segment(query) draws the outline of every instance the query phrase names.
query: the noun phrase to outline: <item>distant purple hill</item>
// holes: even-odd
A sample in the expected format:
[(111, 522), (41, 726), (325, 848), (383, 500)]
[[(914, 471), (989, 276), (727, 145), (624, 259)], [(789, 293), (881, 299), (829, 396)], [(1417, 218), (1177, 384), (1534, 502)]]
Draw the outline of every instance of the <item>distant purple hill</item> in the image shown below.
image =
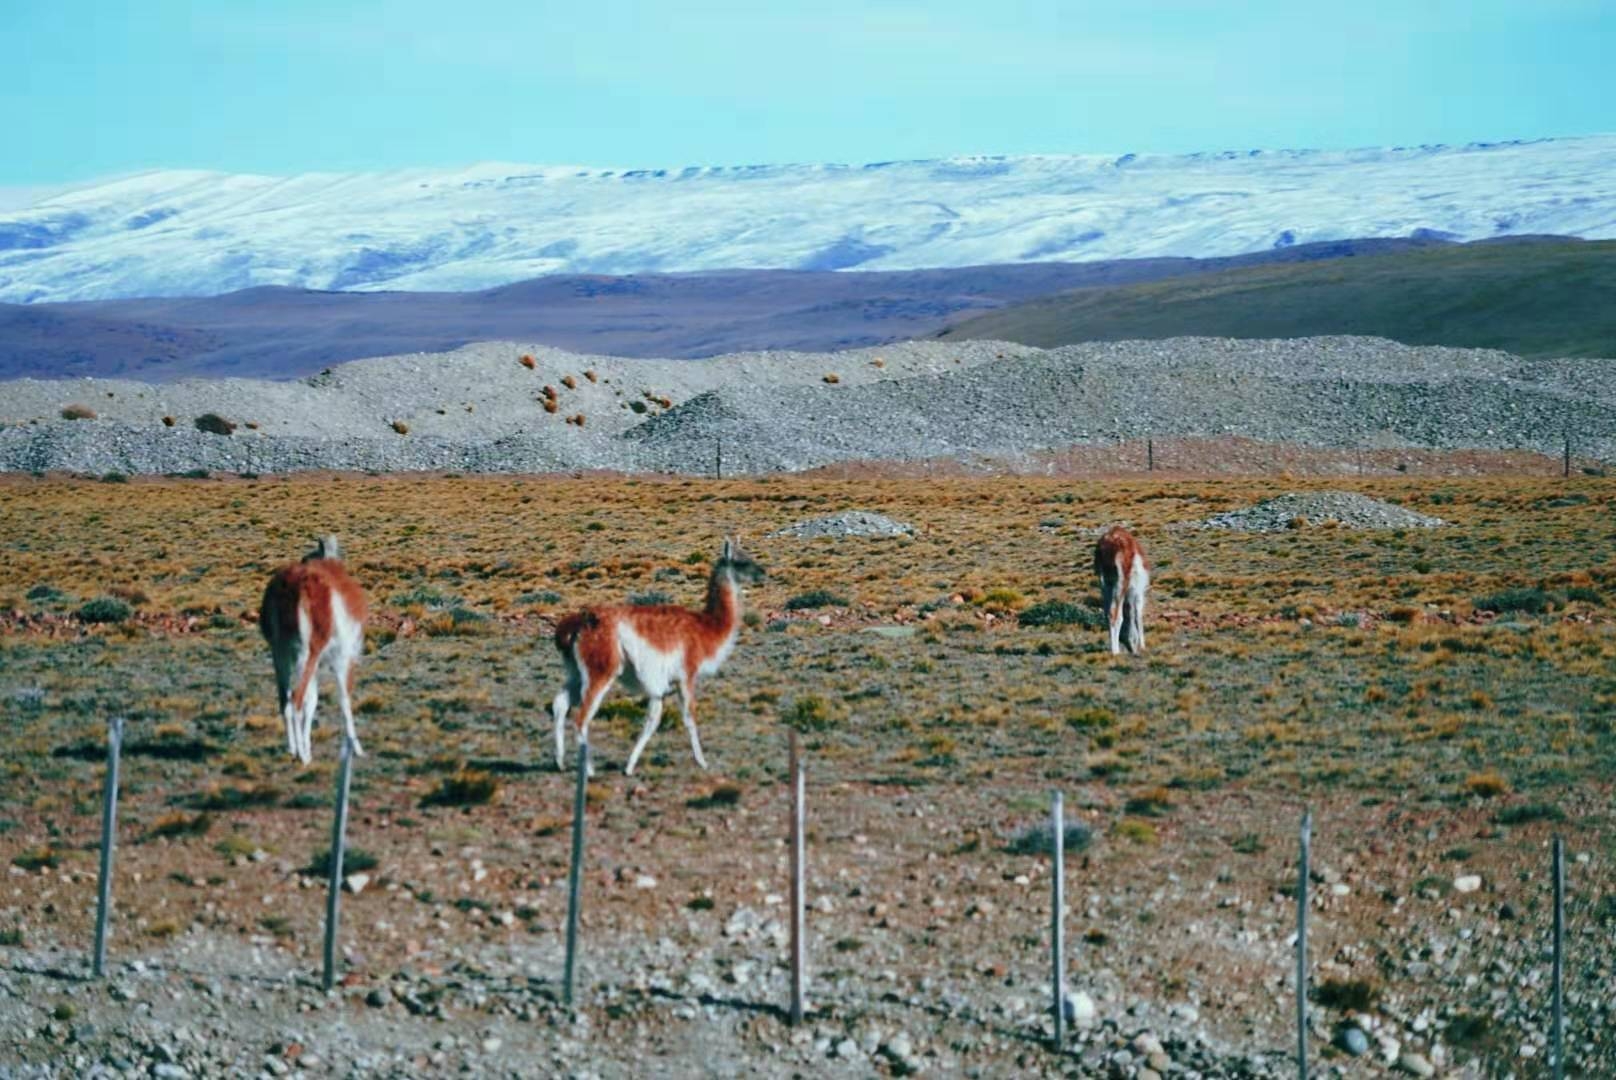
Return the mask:
[(508, 340), (618, 356), (691, 358), (762, 349), (822, 351), (928, 337), (962, 318), (1071, 289), (1125, 285), (1258, 265), (1391, 254), (1447, 244), (1437, 236), (1308, 244), (1221, 259), (1166, 258), (1075, 263), (1038, 263), (895, 272), (747, 271), (662, 275), (543, 277), (475, 293), (328, 292), (266, 286), (205, 298), (138, 299), (31, 305), (0, 304), (0, 378), (119, 377), (159, 382), (191, 377), (298, 378), (345, 360), (393, 354), (446, 351), (474, 341)]

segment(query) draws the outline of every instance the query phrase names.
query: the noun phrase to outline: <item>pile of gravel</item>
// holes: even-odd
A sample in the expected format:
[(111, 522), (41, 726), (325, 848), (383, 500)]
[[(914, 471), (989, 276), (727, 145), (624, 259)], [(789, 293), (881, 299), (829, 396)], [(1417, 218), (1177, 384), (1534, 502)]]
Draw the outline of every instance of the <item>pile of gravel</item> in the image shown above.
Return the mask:
[(768, 535), (774, 537), (816, 538), (821, 537), (890, 537), (914, 534), (914, 528), (910, 525), (879, 514), (866, 511), (853, 510), (797, 523)]
[(1191, 524), (1191, 527), (1223, 529), (1246, 532), (1269, 532), (1286, 530), (1295, 521), (1317, 524), (1327, 521), (1334, 521), (1347, 528), (1376, 530), (1381, 529), (1432, 528), (1447, 525), (1442, 519), (1422, 514), (1357, 493), (1336, 491), (1289, 493), (1244, 509), (1228, 511)]
[[(532, 472), (602, 469), (726, 476), (804, 470), (844, 461), (1001, 457), (1144, 438), (1238, 438), (1311, 447), (1524, 450), (1559, 455), (1563, 431), (1572, 430), (1581, 457), (1616, 461), (1616, 385), (1602, 360), (1526, 362), (1497, 351), (1408, 346), (1373, 338), (1333, 337), (1275, 341), (1202, 338), (1082, 344), (1047, 350), (989, 342), (911, 342), (839, 353), (747, 353), (693, 362), (584, 356), (512, 343), (484, 343), (439, 355), (412, 355), (356, 361), (298, 383), (227, 379), (151, 384), (119, 380), (22, 380), (0, 384), (0, 471), (56, 470), (142, 474), (209, 469), (278, 473), (297, 470)], [(199, 432), (195, 419), (212, 412), (238, 424), (232, 435)], [(94, 410), (94, 419), (66, 420), (76, 404)]]

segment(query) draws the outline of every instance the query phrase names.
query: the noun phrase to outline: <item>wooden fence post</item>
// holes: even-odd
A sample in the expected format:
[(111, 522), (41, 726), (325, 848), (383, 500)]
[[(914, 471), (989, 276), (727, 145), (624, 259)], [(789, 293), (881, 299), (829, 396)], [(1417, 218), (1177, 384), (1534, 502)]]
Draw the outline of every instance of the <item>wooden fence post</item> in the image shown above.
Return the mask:
[(1311, 828), (1311, 811), (1305, 811), (1300, 830), (1299, 876), (1297, 890), (1297, 924), (1296, 985), (1298, 1067), (1300, 1080), (1306, 1080), (1308, 1075), (1307, 1054), (1307, 918), (1309, 887)]
[(1065, 1048), (1066, 990), (1064, 940), (1064, 828), (1063, 795), (1059, 790), (1052, 793), (1052, 949), (1053, 953), (1052, 974), (1052, 992), (1054, 1015), (1054, 1049), (1059, 1053)]
[(564, 979), (564, 1002), (570, 1007), (574, 1001), (576, 947), (581, 894), (581, 874), (585, 835), (585, 816), (590, 755), (589, 743), (585, 740), (579, 743), (572, 837), (572, 848), (569, 875), (569, 893), (566, 938), (566, 953)]
[(343, 879), (343, 869), (345, 849), (345, 834), (348, 812), (352, 756), (352, 741), (343, 736), (335, 792), (335, 807), (331, 845), (329, 850), (328, 869), (329, 873), (323, 958), (322, 987), (329, 991), (335, 983), (336, 950), (340, 913), (340, 896)]
[(106, 935), (111, 903), (111, 882), (116, 834), (116, 823), (121, 745), (124, 727), (124, 717), (115, 717), (110, 722), (99, 864), (98, 899), (92, 967), (93, 975), (98, 978), (104, 976), (106, 945)]
[(1553, 1075), (1556, 1080), (1561, 1080), (1565, 1071), (1564, 1048), (1563, 974), (1564, 964), (1564, 854), (1563, 837), (1556, 835), (1553, 839), (1552, 859), (1553, 903), (1552, 1029)]
[(789, 733), (789, 751), (792, 792), (790, 834), (791, 855), (790, 882), (791, 923), (790, 931), (791, 979), (790, 1021), (792, 1025), (801, 1025), (806, 1007), (804, 1001), (806, 957), (805, 909), (805, 766), (800, 753), (798, 732), (794, 727)]

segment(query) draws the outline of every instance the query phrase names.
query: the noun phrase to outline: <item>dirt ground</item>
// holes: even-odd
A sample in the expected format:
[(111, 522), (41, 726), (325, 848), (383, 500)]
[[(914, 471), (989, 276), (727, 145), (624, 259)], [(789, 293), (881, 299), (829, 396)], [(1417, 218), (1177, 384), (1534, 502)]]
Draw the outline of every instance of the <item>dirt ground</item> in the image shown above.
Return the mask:
[[(1566, 838), (1566, 1029), (1570, 1075), (1616, 1073), (1616, 483), (1600, 478), (1397, 475), (1366, 477), (806, 477), (737, 481), (459, 477), (0, 482), (0, 851), (8, 870), (0, 910), (0, 1075), (973, 1075), (1292, 1076), (1296, 832), (1303, 808), (1312, 809), (1310, 1060), (1344, 1075), (1546, 1076), (1549, 1040), (1550, 838)], [(711, 771), (698, 771), (672, 707), (635, 778), (620, 772), (641, 714), (626, 698), (596, 719), (578, 1009), (559, 1005), (572, 776), (556, 772), (547, 707), (561, 671), (546, 631), (570, 607), (634, 596), (695, 604), (722, 533), (735, 531), (770, 570), (730, 664), (706, 685), (698, 718)], [(366, 755), (356, 763), (349, 837), (359, 891), (344, 896), (341, 988), (318, 989), (335, 744), (324, 701), (312, 767), (288, 759), (254, 611), (269, 571), (336, 530), (375, 609), (357, 696)], [(1358, 532), (1325, 522), (1256, 537), (1178, 527), (1281, 491), (1357, 490), (1451, 522), (1427, 533)], [(1119, 519), (1136, 527), (1157, 565), (1145, 657), (1105, 653), (1087, 561), (1094, 529)], [(808, 760), (810, 1017), (800, 1029), (786, 1025), (787, 727), (801, 730)], [(128, 716), (109, 979), (89, 980), (105, 720)], [(1049, 1050), (1049, 862), (1036, 831), (1059, 788), (1073, 829), (1067, 876), (1071, 1045)], [(913, 523), (914, 538), (794, 540), (768, 532), (851, 507)]]

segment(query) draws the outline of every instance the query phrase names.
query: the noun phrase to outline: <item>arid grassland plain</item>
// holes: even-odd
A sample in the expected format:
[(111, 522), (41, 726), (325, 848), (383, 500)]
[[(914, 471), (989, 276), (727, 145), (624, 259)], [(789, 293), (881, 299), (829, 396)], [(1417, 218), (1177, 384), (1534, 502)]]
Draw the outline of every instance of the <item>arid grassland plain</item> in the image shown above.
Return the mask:
[[(105, 481), (17, 476), (0, 483), (0, 1016), (0, 1072), (76, 1062), (213, 1071), (506, 1069), (699, 1072), (1092, 1075), (1118, 1066), (1230, 1076), (1291, 1073), (1295, 829), (1304, 806), (1314, 811), (1313, 1054), (1345, 1063), (1342, 1027), (1361, 1027), (1370, 1050), (1350, 1067), (1532, 1076), (1543, 1067), (1548, 1026), (1549, 836), (1567, 837), (1568, 1042), (1573, 1075), (1610, 1075), (1616, 1060), (1616, 481), (1599, 477), (790, 477), (739, 480), (339, 476)], [(701, 733), (711, 771), (697, 771), (672, 706), (633, 778), (621, 772), (642, 714), (617, 694), (594, 723), (580, 1011), (558, 1005), (571, 783), (552, 763), (547, 705), (562, 675), (548, 631), (568, 609), (624, 600), (697, 604), (725, 533), (768, 567), (728, 666), (705, 683)], [(334, 531), (374, 613), (356, 690), (360, 738), (350, 835), (359, 889), (344, 900), (345, 985), (329, 996), (316, 989), (324, 897), (319, 885), (340, 719), (326, 690), (309, 768), (288, 758), (256, 606), (270, 572)], [(785, 1000), (786, 731), (801, 730), (809, 760), (811, 1023), (793, 1031), (777, 1011)], [(1033, 830), (1057, 787), (1083, 830), (1068, 867), (1071, 984), (1090, 1008), (1066, 1057), (1047, 1051), (1048, 861)], [(1144, 656), (1108, 656), (1089, 559), (1097, 531), (1120, 521), (1138, 533), (1155, 565)], [(1433, 529), (1357, 530), (1325, 519), (1259, 535), (1190, 526), (1286, 491), (1361, 492), (1449, 523)], [(128, 716), (110, 984), (87, 983), (106, 721)], [(913, 536), (806, 540), (769, 534), (801, 520), (856, 507), (912, 524)]]

